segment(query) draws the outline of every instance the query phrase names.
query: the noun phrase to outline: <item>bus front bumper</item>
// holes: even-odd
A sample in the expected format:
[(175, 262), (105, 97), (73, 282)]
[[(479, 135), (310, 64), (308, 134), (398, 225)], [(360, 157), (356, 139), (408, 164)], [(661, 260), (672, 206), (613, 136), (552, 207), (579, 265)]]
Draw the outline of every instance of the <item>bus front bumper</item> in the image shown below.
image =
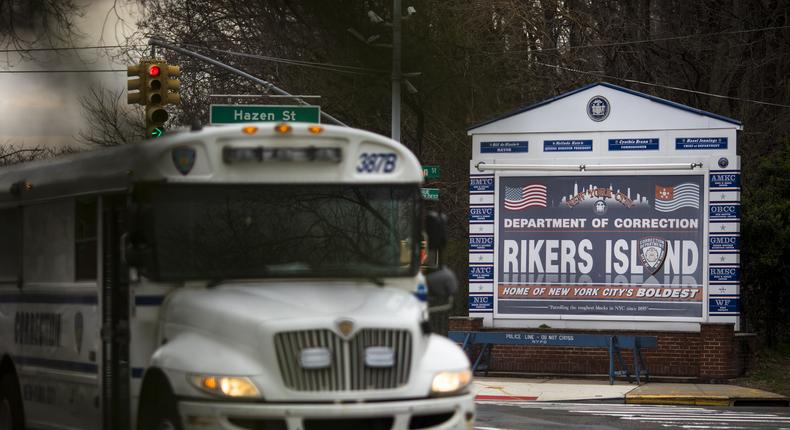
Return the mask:
[(411, 429), (452, 430), (471, 430), (474, 426), (475, 407), (473, 394), (469, 393), (460, 396), (365, 403), (319, 404), (306, 404), (282, 403), (278, 404), (254, 403), (183, 401), (178, 403), (184, 430), (244, 430), (249, 429), (306, 430), (328, 428), (407, 430)]

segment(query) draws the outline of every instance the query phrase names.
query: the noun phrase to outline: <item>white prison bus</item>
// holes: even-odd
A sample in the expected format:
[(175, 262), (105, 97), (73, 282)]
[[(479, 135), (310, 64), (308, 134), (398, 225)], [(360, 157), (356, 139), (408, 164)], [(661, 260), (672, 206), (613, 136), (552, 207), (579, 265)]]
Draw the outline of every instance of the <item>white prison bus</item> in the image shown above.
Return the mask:
[[(430, 333), (426, 306), (417, 293), (425, 290), (418, 260), (423, 222), (420, 194), (421, 165), (405, 147), (387, 138), (360, 130), (330, 126), (256, 123), (184, 131), (152, 141), (71, 155), (0, 169), (0, 322), (1, 350), (0, 427), (8, 429), (334, 429), (467, 429), (473, 426), (474, 402), (469, 390), (469, 361), (449, 339)], [(430, 214), (424, 219), (429, 240), (442, 241), (441, 223)], [(438, 285), (428, 276), (428, 291)]]

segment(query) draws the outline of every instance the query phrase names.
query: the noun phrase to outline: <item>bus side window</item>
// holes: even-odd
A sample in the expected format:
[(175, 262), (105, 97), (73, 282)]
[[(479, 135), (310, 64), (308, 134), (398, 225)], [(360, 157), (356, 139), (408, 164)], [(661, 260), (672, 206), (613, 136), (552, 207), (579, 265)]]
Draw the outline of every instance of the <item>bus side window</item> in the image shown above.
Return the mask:
[(65, 199), (49, 202), (32, 204), (24, 207), (21, 222), (23, 226), (22, 263), (23, 269), (22, 276), (25, 284), (74, 282), (74, 199)]
[(8, 208), (0, 210), (0, 284), (14, 284), (18, 282), (20, 269), (20, 224), (19, 222), (20, 208)]
[(75, 206), (75, 280), (95, 280), (97, 276), (97, 201), (95, 197), (76, 198)]

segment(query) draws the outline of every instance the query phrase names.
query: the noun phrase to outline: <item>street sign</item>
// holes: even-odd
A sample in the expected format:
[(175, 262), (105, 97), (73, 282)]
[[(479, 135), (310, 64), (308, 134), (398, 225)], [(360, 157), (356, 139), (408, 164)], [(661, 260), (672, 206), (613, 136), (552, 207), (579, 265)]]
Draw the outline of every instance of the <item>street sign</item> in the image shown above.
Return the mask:
[(441, 171), (440, 170), (440, 166), (436, 165), (423, 165), (422, 167), (423, 175), (424, 179), (428, 180), (439, 179)]
[(439, 199), (439, 189), (437, 188), (421, 188), (421, 192), (423, 200), (429, 200), (438, 201)]
[(266, 122), (297, 122), (320, 123), (320, 106), (314, 106), (261, 105), (226, 105), (212, 104), (210, 107), (210, 124), (226, 124), (263, 121)]

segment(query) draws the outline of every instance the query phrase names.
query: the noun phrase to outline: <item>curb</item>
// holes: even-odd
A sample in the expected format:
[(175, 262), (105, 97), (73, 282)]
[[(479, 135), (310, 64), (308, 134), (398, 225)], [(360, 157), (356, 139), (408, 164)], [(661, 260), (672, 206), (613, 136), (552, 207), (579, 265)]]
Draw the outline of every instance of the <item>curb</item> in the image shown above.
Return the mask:
[(475, 395), (475, 401), (535, 401), (539, 398), (536, 396), (519, 396), (497, 395)]
[(781, 397), (750, 397), (710, 396), (678, 395), (627, 395), (625, 399), (625, 404), (660, 405), (680, 405), (703, 406), (773, 406), (786, 407), (790, 406), (790, 399)]
[(726, 396), (699, 396), (665, 395), (627, 395), (625, 398), (625, 404), (661, 405), (684, 405), (707, 406), (730, 406), (731, 399)]

